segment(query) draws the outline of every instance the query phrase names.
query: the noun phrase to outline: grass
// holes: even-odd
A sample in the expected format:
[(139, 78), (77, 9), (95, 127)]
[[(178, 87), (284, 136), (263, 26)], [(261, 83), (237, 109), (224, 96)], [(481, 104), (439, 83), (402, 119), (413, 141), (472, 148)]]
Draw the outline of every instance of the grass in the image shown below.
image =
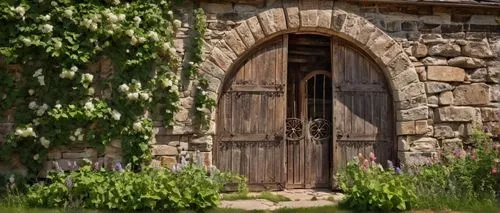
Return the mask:
[(238, 200), (244, 200), (263, 199), (268, 200), (272, 202), (276, 203), (284, 201), (292, 201), (289, 198), (282, 195), (274, 194), (270, 192), (264, 192), (254, 195), (250, 195), (246, 193), (245, 193), (223, 194), (222, 199), (223, 200), (231, 201)]
[(419, 197), (418, 199), (416, 209), (426, 209), (439, 210), (448, 209), (457, 211), (478, 212), (500, 212), (500, 199), (494, 200), (482, 200), (478, 199), (472, 200), (466, 200), (460, 199), (450, 196), (442, 196), (438, 198), (434, 197)]

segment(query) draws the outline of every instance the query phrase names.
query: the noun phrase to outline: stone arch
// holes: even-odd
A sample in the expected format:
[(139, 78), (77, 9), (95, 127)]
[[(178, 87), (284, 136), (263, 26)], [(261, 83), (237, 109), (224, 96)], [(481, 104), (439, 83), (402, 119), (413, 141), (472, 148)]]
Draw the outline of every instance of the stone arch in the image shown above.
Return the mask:
[[(258, 14), (241, 21), (238, 26), (227, 32), (217, 47), (210, 47), (209, 55), (200, 68), (200, 72), (205, 74), (212, 82), (210, 88), (212, 97), (218, 100), (223, 90), (224, 83), (232, 73), (237, 71), (240, 65), (251, 52), (267, 41), (279, 35), (297, 32), (334, 36), (345, 40), (364, 50), (379, 66), (383, 71), (392, 92), (396, 117), (396, 132), (399, 141), (405, 139), (399, 136), (416, 135), (424, 135), (428, 130), (428, 114), (427, 99), (424, 84), (419, 79), (414, 66), (399, 44), (384, 32), (364, 18), (352, 13), (335, 7), (333, 1), (322, 1), (316, 5), (310, 5), (306, 8), (300, 6), (297, 0), (285, 0), (282, 5), (266, 9)], [(211, 118), (215, 118), (215, 113)]]

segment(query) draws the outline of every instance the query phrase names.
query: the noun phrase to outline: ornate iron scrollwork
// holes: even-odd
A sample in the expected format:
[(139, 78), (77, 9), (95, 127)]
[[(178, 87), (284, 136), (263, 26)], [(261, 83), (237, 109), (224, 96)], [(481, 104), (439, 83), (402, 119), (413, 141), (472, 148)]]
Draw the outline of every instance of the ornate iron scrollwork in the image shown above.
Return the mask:
[(295, 118), (287, 118), (286, 121), (286, 139), (289, 140), (301, 140), (303, 137), (303, 122), (301, 119)]
[(331, 125), (329, 121), (325, 119), (315, 119), (311, 121), (310, 121), (308, 126), (309, 136), (313, 139), (317, 140), (326, 139), (330, 137), (331, 135)]

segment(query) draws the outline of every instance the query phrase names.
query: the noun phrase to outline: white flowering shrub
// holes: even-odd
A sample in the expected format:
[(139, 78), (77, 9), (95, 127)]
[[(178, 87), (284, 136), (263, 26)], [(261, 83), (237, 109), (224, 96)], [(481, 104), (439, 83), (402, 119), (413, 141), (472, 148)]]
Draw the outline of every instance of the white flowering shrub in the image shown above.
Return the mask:
[[(4, 58), (4, 64), (0, 66), (0, 115), (9, 110), (15, 110), (15, 130), (8, 138), (7, 143), (1, 145), (0, 155), (5, 158), (10, 158), (16, 152), (31, 172), (36, 173), (45, 159), (50, 149), (60, 145), (68, 145), (78, 142), (85, 142), (97, 148), (104, 148), (113, 138), (122, 139), (123, 157), (137, 169), (151, 158), (149, 143), (152, 136), (152, 120), (145, 116), (145, 112), (154, 110), (158, 104), (165, 106), (162, 113), (166, 127), (173, 124), (173, 115), (177, 110), (179, 103), (178, 71), (179, 61), (172, 39), (181, 22), (174, 17), (172, 0), (138, 0), (122, 2), (118, 0), (106, 1), (48, 0), (22, 1), (18, 0), (0, 1), (0, 58)], [(113, 70), (111, 75), (90, 69), (90, 65), (98, 63), (104, 56), (112, 60)], [(19, 72), (12, 72), (12, 65), (20, 66)]]

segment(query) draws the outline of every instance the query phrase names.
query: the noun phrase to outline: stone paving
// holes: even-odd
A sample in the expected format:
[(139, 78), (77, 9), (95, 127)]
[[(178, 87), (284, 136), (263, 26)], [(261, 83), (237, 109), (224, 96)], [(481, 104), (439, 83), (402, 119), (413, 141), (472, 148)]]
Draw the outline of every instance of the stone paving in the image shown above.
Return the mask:
[[(274, 202), (262, 199), (248, 200), (222, 201), (219, 207), (222, 208), (231, 208), (247, 210), (273, 210), (283, 208), (297, 208), (316, 207), (332, 205), (336, 205), (339, 201), (343, 199), (344, 195), (340, 193), (327, 190), (299, 189), (293, 190), (288, 190), (273, 192), (271, 193), (287, 197), (292, 201), (286, 201), (275, 203)], [(255, 195), (259, 193), (251, 193), (248, 195)]]

